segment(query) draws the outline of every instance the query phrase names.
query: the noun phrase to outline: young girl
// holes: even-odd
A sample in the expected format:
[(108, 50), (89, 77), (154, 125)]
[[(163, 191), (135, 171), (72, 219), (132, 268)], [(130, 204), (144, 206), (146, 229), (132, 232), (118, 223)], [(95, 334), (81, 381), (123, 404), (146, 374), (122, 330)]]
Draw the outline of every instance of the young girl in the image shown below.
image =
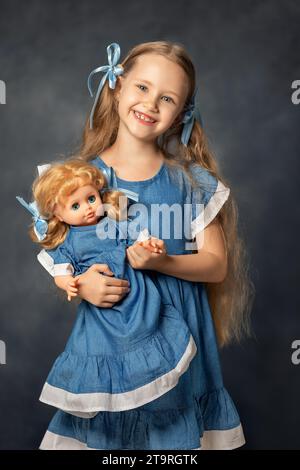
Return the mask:
[[(135, 244), (126, 249), (128, 261), (134, 269), (148, 271), (160, 292), (181, 314), (189, 327), (197, 347), (197, 353), (186, 372), (182, 375), (176, 387), (157, 399), (135, 409), (118, 412), (104, 411), (89, 419), (80, 418), (59, 410), (54, 416), (41, 444), (40, 449), (233, 449), (244, 444), (243, 430), (236, 408), (223, 383), (217, 343), (221, 346), (248, 331), (248, 320), (253, 290), (247, 272), (245, 250), (237, 232), (237, 209), (229, 189), (220, 175), (216, 162), (208, 148), (201, 124), (196, 118), (195, 97), (196, 82), (194, 65), (183, 46), (165, 41), (142, 43), (133, 48), (119, 65), (120, 49), (116, 42), (107, 47), (109, 64), (95, 69), (89, 76), (88, 85), (91, 93), (91, 80), (97, 72), (106, 72), (99, 85), (91, 114), (87, 120), (80, 152), (81, 158), (107, 172), (111, 187), (121, 186), (139, 194), (139, 202), (148, 209), (137, 216), (142, 229), (151, 227), (151, 234), (164, 241), (168, 254), (161, 259), (143, 247)], [(82, 275), (78, 283), (79, 295), (90, 302), (101, 306), (114, 301), (105, 285), (104, 266), (99, 264)]]
[[(132, 268), (126, 261), (126, 248), (134, 241), (130, 235), (134, 235), (127, 212), (126, 200), (119, 199), (122, 193), (115, 190), (103, 194), (104, 207), (99, 193), (105, 182), (102, 172), (96, 167), (81, 160), (72, 159), (64, 163), (54, 163), (33, 182), (33, 196), (40, 215), (29, 232), (31, 238), (45, 247), (43, 256), (53, 263), (52, 274), (67, 292), (69, 299), (77, 293), (76, 285), (81, 276), (91, 265), (102, 262), (107, 264), (116, 277), (129, 279), (131, 290), (122, 301), (111, 308), (99, 308), (84, 300), (79, 304), (76, 322), (64, 352), (56, 359), (41, 393), (40, 400), (76, 416), (87, 417), (95, 416), (98, 411), (121, 411), (136, 408), (157, 398), (174, 387), (196, 353), (196, 347), (188, 327), (181, 314), (169, 301), (165, 302), (155, 284), (147, 274)], [(164, 257), (166, 251), (162, 240), (156, 240), (152, 237), (153, 248), (146, 240), (143, 245), (158, 257)], [(39, 232), (40, 222), (46, 222), (43, 232)], [(107, 216), (103, 217), (104, 209), (108, 205)], [(21, 203), (26, 206), (22, 199), (18, 197)]]

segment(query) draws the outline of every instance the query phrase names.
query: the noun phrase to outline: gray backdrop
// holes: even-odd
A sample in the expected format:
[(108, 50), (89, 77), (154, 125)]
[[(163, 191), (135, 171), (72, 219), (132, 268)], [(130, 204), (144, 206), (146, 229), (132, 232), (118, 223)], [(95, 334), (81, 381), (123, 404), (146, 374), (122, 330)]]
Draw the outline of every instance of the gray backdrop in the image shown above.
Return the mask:
[(26, 237), (30, 218), (14, 198), (18, 193), (28, 200), (36, 166), (67, 154), (79, 143), (85, 118), (92, 105), (86, 85), (87, 74), (96, 66), (106, 64), (106, 46), (112, 42), (121, 44), (121, 59), (133, 45), (143, 41), (166, 39), (183, 43), (191, 54), (197, 68), (199, 90), (198, 97), (206, 130), (223, 172), (238, 200), (241, 230), (250, 251), (253, 277), (257, 290), (252, 316), (256, 338), (228, 347), (221, 355), (225, 384), (237, 406), (243, 425), (247, 442), (245, 449), (278, 449), (299, 448), (300, 407), (298, 401), (300, 386), (300, 367), (291, 362), (291, 343), (300, 337), (298, 272), (299, 254), (298, 246), (299, 226), (298, 188), (299, 126), (300, 107), (291, 102), (292, 82), (300, 78), (299, 55), (299, 33), (300, 5), (296, 0), (274, 1), (154, 1), (148, 2), (132, 1), (8, 1), (0, 1), (0, 79), (6, 82), (6, 104), (0, 104), (0, 136), (2, 212), (1, 246), (2, 250), (0, 340), (5, 341), (7, 349), (6, 364), (0, 365), (0, 449), (37, 449), (55, 409), (38, 401), (39, 394), (54, 359), (63, 349), (75, 319), (74, 309), (61, 298), (50, 277), (34, 258), (39, 249)]

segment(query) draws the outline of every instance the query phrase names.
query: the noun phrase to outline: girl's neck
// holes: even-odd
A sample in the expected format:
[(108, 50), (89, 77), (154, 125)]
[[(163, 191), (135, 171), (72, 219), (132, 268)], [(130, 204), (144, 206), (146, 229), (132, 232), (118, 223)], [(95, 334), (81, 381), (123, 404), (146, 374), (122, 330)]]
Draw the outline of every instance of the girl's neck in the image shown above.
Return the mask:
[(164, 160), (164, 156), (155, 141), (149, 142), (142, 141), (127, 133), (120, 132), (120, 128), (115, 142), (101, 153), (101, 158), (110, 166), (121, 168), (127, 166), (131, 168), (147, 168), (161, 165)]

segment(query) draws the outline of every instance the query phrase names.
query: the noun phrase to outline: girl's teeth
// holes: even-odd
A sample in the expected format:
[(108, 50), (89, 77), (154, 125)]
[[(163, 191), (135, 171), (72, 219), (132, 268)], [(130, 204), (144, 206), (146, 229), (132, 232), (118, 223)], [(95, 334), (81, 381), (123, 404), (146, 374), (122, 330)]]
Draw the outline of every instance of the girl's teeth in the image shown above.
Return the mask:
[(137, 117), (140, 119), (144, 120), (148, 122), (156, 122), (153, 120), (148, 118), (143, 115), (140, 114), (135, 111), (134, 111)]

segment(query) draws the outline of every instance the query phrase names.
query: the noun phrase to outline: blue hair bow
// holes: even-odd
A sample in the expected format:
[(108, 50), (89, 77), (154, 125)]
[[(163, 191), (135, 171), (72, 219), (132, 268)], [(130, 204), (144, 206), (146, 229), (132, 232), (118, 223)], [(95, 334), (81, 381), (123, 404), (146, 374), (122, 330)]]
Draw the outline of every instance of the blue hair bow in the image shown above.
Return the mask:
[(22, 197), (16, 195), (16, 199), (32, 214), (34, 223), (34, 231), (39, 241), (42, 241), (46, 236), (46, 235), (48, 228), (48, 224), (46, 220), (41, 217), (37, 206), (36, 201), (34, 201), (28, 204)]
[(186, 146), (188, 144), (195, 120), (196, 118), (201, 125), (202, 128), (203, 126), (201, 115), (199, 110), (196, 106), (195, 103), (195, 99), (197, 91), (197, 89), (196, 89), (186, 109), (186, 111), (183, 117), (182, 122), (184, 124), (181, 136), (181, 142)]
[(93, 117), (96, 105), (105, 82), (108, 77), (109, 83), (109, 88), (114, 89), (116, 84), (117, 76), (123, 74), (124, 69), (122, 65), (118, 63), (120, 56), (120, 46), (116, 43), (111, 43), (107, 48), (108, 61), (108, 65), (98, 67), (92, 71), (89, 75), (87, 82), (88, 88), (91, 96), (93, 97), (93, 92), (91, 86), (91, 79), (93, 75), (99, 72), (107, 72), (102, 78), (98, 88), (95, 100), (90, 115), (90, 129), (94, 128), (93, 127)]

